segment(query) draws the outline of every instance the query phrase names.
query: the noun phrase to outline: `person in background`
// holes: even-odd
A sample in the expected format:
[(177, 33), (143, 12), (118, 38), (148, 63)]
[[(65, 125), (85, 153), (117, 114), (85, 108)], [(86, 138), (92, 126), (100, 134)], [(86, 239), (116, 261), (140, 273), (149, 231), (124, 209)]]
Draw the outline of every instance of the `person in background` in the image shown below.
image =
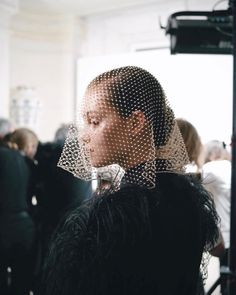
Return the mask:
[[(186, 172), (197, 178), (201, 183), (203, 178), (202, 173), (202, 165), (203, 167), (205, 153), (204, 152), (204, 147), (201, 141), (201, 139), (195, 126), (188, 121), (182, 118), (177, 118), (176, 120), (184, 140), (185, 145), (187, 150), (190, 161), (190, 163), (187, 167)], [(219, 228), (219, 239), (216, 244), (211, 250), (210, 253), (211, 255), (219, 258), (223, 256), (225, 252), (225, 247), (221, 231)], [(199, 287), (198, 294), (205, 294), (204, 291), (203, 283), (200, 278), (199, 283)]]
[(200, 177), (201, 173), (201, 168), (203, 164), (204, 159), (203, 155), (203, 145), (201, 141), (201, 139), (198, 133), (196, 128), (193, 125), (193, 124), (186, 120), (182, 118), (177, 118), (176, 120), (185, 144), (188, 154), (190, 162), (191, 163), (186, 166), (186, 172), (192, 172), (197, 174), (199, 178)]
[(16, 145), (18, 149), (22, 154), (23, 155), (32, 160), (33, 160), (37, 150), (38, 144), (39, 141), (37, 136), (34, 131), (31, 130), (27, 128), (18, 128), (9, 135), (9, 142), (10, 142)]
[(28, 211), (34, 223), (35, 227), (35, 239), (32, 258), (33, 260), (32, 283), (32, 289), (33, 287), (33, 280), (35, 281), (36, 277), (35, 272), (37, 263), (37, 258), (39, 247), (39, 234), (36, 222), (37, 216), (37, 208), (35, 203), (36, 197), (37, 186), (38, 172), (37, 161), (35, 160), (35, 156), (37, 149), (39, 140), (35, 132), (28, 128), (17, 128), (11, 133), (6, 134), (4, 138), (5, 144), (13, 150), (17, 150), (20, 154), (26, 165), (28, 177), (27, 182), (27, 195), (26, 199), (28, 207)]
[[(12, 295), (24, 295), (28, 294), (31, 289), (32, 291), (35, 257), (36, 227), (30, 211), (30, 201), (29, 201), (31, 181), (31, 171), (27, 163), (26, 158), (19, 150), (13, 149), (6, 146), (0, 146), (0, 233), (0, 254), (2, 281), (3, 288), (1, 290), (1, 294), (5, 292)], [(6, 282), (6, 270), (11, 268), (11, 283), (7, 285), (3, 283)], [(7, 138), (10, 140), (11, 136)]]
[(56, 130), (54, 141), (42, 144), (40, 142), (36, 156), (36, 159), (38, 163), (38, 175), (37, 202), (38, 214), (37, 223), (39, 224), (42, 246), (42, 261), (48, 248), (49, 242), (54, 231), (63, 217), (71, 207), (81, 205), (91, 194), (91, 184), (75, 177), (66, 171), (61, 169), (57, 166), (63, 147), (70, 124), (63, 124)]
[[(188, 121), (182, 118), (177, 118), (176, 120), (184, 140), (185, 145), (189, 156), (190, 162), (187, 166), (186, 172), (191, 174), (197, 177), (200, 181), (205, 183), (205, 176), (202, 172), (204, 162), (208, 162), (212, 155), (215, 159), (215, 155), (214, 152), (210, 150), (206, 145), (207, 149), (205, 152), (205, 148), (201, 141), (201, 139), (195, 126)], [(216, 246), (211, 251), (211, 255), (217, 257), (221, 257), (225, 254), (225, 250), (224, 239), (220, 230), (220, 235), (219, 240)], [(230, 155), (227, 150), (223, 149), (225, 150), (221, 152), (217, 151), (217, 154), (222, 156), (229, 160), (230, 159)]]
[(24, 159), (27, 165), (29, 171), (30, 179), (28, 185), (28, 201), (32, 216), (35, 214), (35, 209), (32, 203), (33, 197), (35, 197), (36, 191), (37, 181), (38, 175), (37, 160), (36, 162), (35, 157), (37, 150), (39, 141), (37, 136), (35, 132), (30, 129), (26, 128), (19, 128), (7, 135), (7, 140), (5, 135), (5, 141), (12, 149), (16, 149), (20, 152)]
[(90, 195), (90, 183), (85, 182), (73, 176), (69, 173), (61, 169), (57, 166), (63, 147), (70, 124), (62, 124), (56, 132), (54, 141), (44, 144), (40, 144), (36, 157), (38, 163), (41, 182), (41, 192), (38, 198), (38, 202), (43, 211), (43, 216), (45, 217), (47, 225), (45, 225), (47, 229), (50, 229), (50, 233), (52, 233), (60, 219), (70, 206), (71, 206), (75, 203), (80, 204)]
[[(218, 215), (219, 215), (221, 220), (220, 227), (223, 238), (226, 251), (220, 259), (220, 266), (228, 266), (228, 255), (230, 243), (230, 206), (231, 202), (230, 198), (231, 180), (231, 163), (230, 161), (231, 157), (230, 153), (226, 149), (226, 145), (221, 141), (217, 140), (213, 140), (206, 143), (205, 148), (205, 163), (202, 170), (203, 176), (203, 183), (205, 187), (211, 194), (214, 199), (214, 201)], [(226, 288), (226, 282), (223, 281), (221, 285), (221, 291), (223, 295), (225, 295), (227, 291)]]
[(71, 124), (67, 124), (63, 123), (65, 124), (61, 124), (61, 126), (56, 130), (54, 138), (54, 142), (58, 143), (59, 142), (63, 143), (63, 146), (65, 141), (65, 140), (67, 136), (69, 128), (70, 128)]

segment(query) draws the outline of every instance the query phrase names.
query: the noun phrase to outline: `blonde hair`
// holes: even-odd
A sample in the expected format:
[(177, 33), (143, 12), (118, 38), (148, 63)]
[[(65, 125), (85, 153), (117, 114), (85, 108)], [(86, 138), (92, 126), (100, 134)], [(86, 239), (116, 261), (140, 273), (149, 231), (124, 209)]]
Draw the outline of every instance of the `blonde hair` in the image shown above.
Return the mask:
[(217, 140), (212, 140), (205, 144), (205, 163), (216, 160), (229, 160), (230, 156), (228, 151), (226, 150), (225, 143), (221, 141)]
[(18, 128), (11, 134), (10, 138), (10, 142), (16, 144), (19, 150), (23, 152), (28, 156), (32, 156), (30, 155), (28, 155), (27, 152), (29, 145), (34, 145), (35, 147), (35, 153), (38, 145), (38, 138), (36, 134), (31, 130), (27, 128)]
[(200, 158), (201, 152), (202, 154), (203, 146), (200, 137), (195, 127), (188, 121), (184, 119), (180, 118), (179, 118), (175, 120), (177, 123), (183, 138), (186, 148), (189, 158), (190, 162), (196, 164), (196, 165), (199, 169), (202, 165)]

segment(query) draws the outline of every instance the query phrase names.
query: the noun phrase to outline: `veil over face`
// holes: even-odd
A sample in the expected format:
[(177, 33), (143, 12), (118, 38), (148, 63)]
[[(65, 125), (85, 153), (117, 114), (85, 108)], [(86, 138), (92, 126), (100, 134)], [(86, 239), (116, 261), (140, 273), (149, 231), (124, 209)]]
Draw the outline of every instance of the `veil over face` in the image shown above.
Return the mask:
[(188, 156), (180, 133), (174, 118), (174, 114), (170, 107), (160, 84), (155, 77), (145, 70), (132, 66), (120, 68), (101, 74), (92, 81), (87, 88), (82, 105), (79, 110), (77, 123), (71, 127), (58, 165), (80, 178), (88, 180), (96, 178), (99, 170), (104, 171), (104, 167), (115, 177), (114, 181), (123, 177), (125, 172), (128, 176), (125, 181), (152, 188), (156, 185), (156, 172), (183, 172), (184, 167), (188, 162)]

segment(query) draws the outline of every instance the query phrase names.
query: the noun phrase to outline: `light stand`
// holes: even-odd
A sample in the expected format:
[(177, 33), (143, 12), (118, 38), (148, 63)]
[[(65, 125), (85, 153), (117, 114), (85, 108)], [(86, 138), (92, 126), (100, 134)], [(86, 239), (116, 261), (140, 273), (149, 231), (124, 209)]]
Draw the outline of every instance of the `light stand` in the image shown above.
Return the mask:
[[(222, 267), (220, 271), (220, 277), (207, 292), (207, 295), (210, 295), (223, 280), (227, 282), (227, 295), (236, 295), (236, 0), (229, 0), (229, 6), (228, 10), (218, 11), (219, 10), (202, 12), (203, 11), (185, 11), (174, 13), (169, 17), (167, 26), (160, 28), (165, 29), (166, 34), (170, 34), (171, 46), (170, 45), (171, 54), (182, 53), (233, 54), (233, 100), (232, 107), (233, 111), (232, 116), (233, 121), (232, 138), (232, 159), (231, 190), (231, 206), (230, 229), (229, 267)], [(200, 20), (196, 19), (196, 17), (203, 17), (206, 19)]]
[(232, 9), (233, 21), (233, 115), (232, 113), (233, 119), (232, 142), (232, 164), (231, 185), (231, 215), (230, 238), (230, 243), (229, 260), (230, 278), (228, 281), (228, 295), (236, 295), (236, 0), (231, 0), (233, 1), (229, 1), (229, 4)]

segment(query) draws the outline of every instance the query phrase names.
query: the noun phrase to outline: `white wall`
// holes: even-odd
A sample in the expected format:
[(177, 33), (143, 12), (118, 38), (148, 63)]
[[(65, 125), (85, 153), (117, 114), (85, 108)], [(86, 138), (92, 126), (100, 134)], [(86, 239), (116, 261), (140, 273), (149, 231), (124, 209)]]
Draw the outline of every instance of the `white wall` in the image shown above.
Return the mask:
[(17, 11), (18, 0), (7, 0), (9, 1), (0, 0), (0, 117), (9, 117), (9, 71), (10, 73), (9, 66), (9, 46), (10, 32), (9, 28), (10, 20), (11, 16)]
[[(87, 71), (102, 70), (99, 66), (101, 62), (106, 64), (109, 60), (118, 58), (120, 62), (123, 56), (99, 59), (102, 55), (131, 54), (138, 48), (169, 46), (169, 39), (165, 35), (164, 31), (159, 28), (159, 17), (161, 17), (162, 23), (165, 24), (168, 16), (176, 11), (190, 9), (210, 10), (216, 0), (165, 0), (152, 4), (131, 8), (78, 18), (63, 16), (48, 16), (23, 14), (22, 12), (13, 18), (11, 27), (10, 58), (10, 86), (15, 87), (21, 84), (35, 88), (42, 103), (38, 132), (40, 139), (44, 141), (52, 139), (56, 129), (61, 123), (71, 121), (75, 113), (75, 90), (76, 84), (74, 78), (75, 63), (76, 57), (98, 57), (85, 66), (78, 65), (79, 83), (83, 84)], [(174, 61), (169, 61), (168, 67), (162, 64), (155, 52), (150, 51), (142, 54), (146, 57), (141, 59), (139, 65), (151, 70), (161, 79), (170, 99), (174, 97), (174, 102), (180, 101), (175, 107), (177, 115), (185, 116), (200, 128), (200, 132), (206, 130), (202, 126), (206, 122), (199, 123), (196, 115), (195, 106), (193, 114), (189, 112), (179, 112), (179, 105), (183, 105), (182, 100), (182, 95), (189, 96), (191, 91), (192, 103), (197, 102), (199, 97), (213, 96), (206, 88), (207, 84), (214, 88), (214, 80), (217, 84), (225, 83), (227, 91), (219, 90), (225, 97), (226, 110), (231, 99), (230, 93), (231, 89), (230, 78), (221, 81), (212, 79), (208, 76), (202, 83), (203, 93), (199, 90), (193, 91), (184, 86), (178, 86), (186, 79), (190, 80), (190, 75), (183, 76), (181, 82), (175, 79), (175, 74), (180, 68), (179, 64), (173, 67)], [(202, 68), (205, 62), (196, 62), (193, 66), (198, 68), (194, 73), (200, 77), (202, 76)], [(205, 57), (217, 72), (217, 67), (211, 57)], [(227, 73), (230, 73), (228, 62), (222, 59), (221, 65), (225, 65)], [(218, 126), (218, 130), (222, 129), (221, 134), (230, 124), (228, 120), (223, 127)], [(193, 57), (184, 56), (184, 61), (191, 60)], [(127, 58), (122, 61), (124, 65), (131, 60)], [(188, 73), (187, 62), (183, 73)], [(216, 106), (220, 109), (220, 100)], [(190, 83), (185, 81), (186, 86)], [(174, 56), (169, 59), (174, 60)], [(111, 65), (110, 60), (107, 65)], [(166, 85), (168, 82), (172, 86)], [(181, 91), (177, 89), (177, 85)], [(211, 126), (211, 130), (215, 129)]]
[[(47, 21), (43, 25), (43, 21), (33, 17), (30, 21), (27, 18), (25, 22), (21, 19), (16, 19), (13, 25), (13, 32), (11, 40), (11, 52), (10, 50), (11, 63), (10, 84), (12, 88), (22, 85), (34, 87), (41, 102), (41, 108), (39, 114), (38, 127), (36, 131), (39, 136), (40, 140), (45, 141), (53, 139), (55, 131), (61, 123), (71, 122), (73, 120), (74, 108), (74, 81), (75, 67), (73, 41), (73, 26), (61, 29), (61, 22), (57, 24)], [(64, 22), (65, 26), (69, 23)], [(19, 23), (20, 27), (16, 27)]]
[[(113, 67), (130, 64), (141, 66), (152, 72), (161, 82), (177, 116), (184, 117), (189, 120), (196, 126), (204, 141), (214, 138), (218, 138), (228, 142), (231, 134), (232, 68), (232, 58), (228, 56), (170, 56), (168, 52), (162, 51), (150, 51), (134, 54), (135, 49), (152, 47), (169, 46), (169, 39), (159, 27), (159, 16), (164, 26), (169, 14), (182, 10), (211, 10), (216, 0), (161, 0), (152, 4), (94, 15), (81, 18), (77, 22), (64, 16), (60, 18), (49, 16), (20, 14), (12, 19), (10, 50), (7, 54), (10, 58), (10, 84), (12, 88), (21, 85), (35, 87), (42, 104), (38, 132), (40, 139), (44, 141), (52, 139), (55, 131), (60, 123), (71, 121), (76, 111), (75, 106), (75, 88), (77, 86), (78, 98), (81, 97), (87, 83), (96, 75)], [(80, 58), (77, 65), (77, 80), (75, 81), (74, 63), (76, 56)], [(223, 9), (227, 7), (227, 0), (218, 7)], [(8, 69), (0, 74), (3, 78)], [(5, 38), (0, 31), (0, 39)], [(4, 61), (0, 55), (0, 64)]]
[(193, 123), (198, 130), (202, 138), (203, 142), (213, 139), (223, 140), (228, 144), (231, 138), (232, 116), (232, 56), (208, 55), (170, 55), (168, 50), (158, 50), (155, 51), (135, 53), (126, 55), (114, 55), (89, 58), (81, 58), (78, 62), (78, 105), (87, 84), (98, 74), (104, 71), (117, 67), (128, 65), (135, 65), (140, 66), (148, 70), (157, 77), (164, 89), (172, 107), (173, 107), (176, 117), (182, 117)]
[[(177, 11), (186, 10), (211, 10), (216, 2), (215, 0), (169, 0), (167, 1), (159, 1), (153, 4), (97, 15), (90, 16), (83, 19), (84, 25), (83, 45), (79, 47), (78, 78), (78, 94), (80, 98), (86, 85), (95, 75), (103, 71), (120, 66), (130, 64), (141, 66), (149, 70), (160, 80), (175, 111), (177, 117), (184, 117), (195, 125), (202, 137), (203, 142), (216, 138), (230, 143), (232, 123), (232, 56), (206, 55), (170, 55), (169, 50), (149, 51), (137, 53), (136, 50), (156, 47), (169, 46), (169, 37), (165, 36), (165, 32), (159, 28), (159, 16), (164, 26), (169, 15)], [(227, 1), (218, 4), (217, 9), (226, 9), (228, 5)]]
[[(79, 52), (80, 56), (95, 56), (130, 52), (137, 47), (143, 48), (157, 46), (169, 45), (169, 41), (165, 34), (164, 30), (161, 30), (159, 24), (159, 18), (164, 26), (166, 25), (168, 16), (175, 12), (185, 10), (211, 10), (216, 2), (215, 0), (167, 0), (159, 1), (153, 1), (154, 4), (142, 5), (132, 8), (103, 13), (104, 14), (94, 15), (83, 18), (86, 32), (82, 45)], [(227, 6), (227, 1), (216, 7), (224, 10)]]
[(7, 117), (8, 115), (8, 106), (9, 86), (9, 34), (7, 30), (8, 29), (2, 28), (0, 26), (0, 116), (3, 117)]

